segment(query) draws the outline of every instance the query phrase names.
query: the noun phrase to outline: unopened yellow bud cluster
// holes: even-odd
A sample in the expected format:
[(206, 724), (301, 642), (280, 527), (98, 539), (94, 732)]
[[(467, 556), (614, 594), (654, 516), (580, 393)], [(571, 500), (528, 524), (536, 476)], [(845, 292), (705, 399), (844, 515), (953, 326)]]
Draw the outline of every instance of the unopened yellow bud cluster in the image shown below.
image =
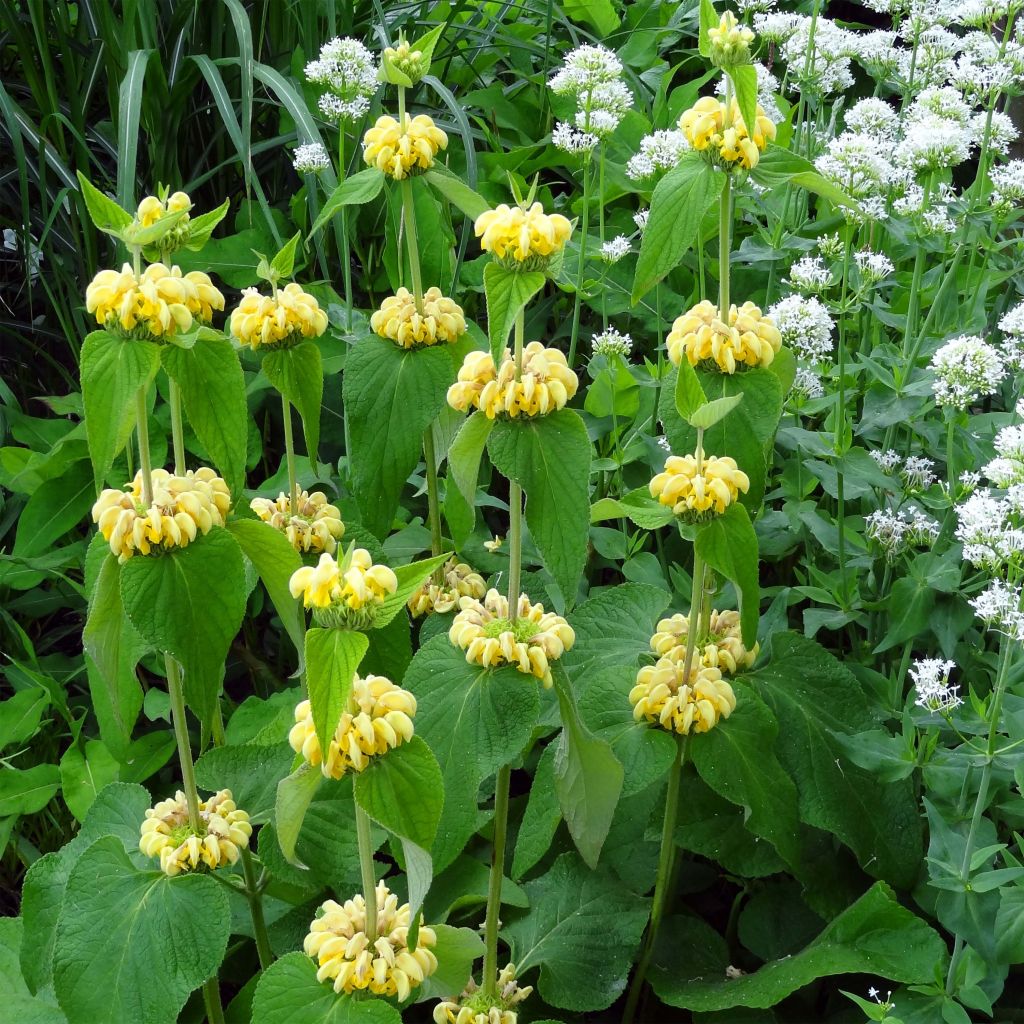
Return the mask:
[(395, 996), (400, 1001), (407, 999), (413, 990), (437, 969), (437, 960), (430, 948), (436, 945), (436, 933), (426, 925), (420, 926), (415, 952), (409, 952), (407, 940), (411, 919), (409, 904), (398, 905), (398, 899), (382, 881), (377, 885), (375, 894), (377, 910), (376, 937), (372, 942), (368, 932), (366, 903), (361, 893), (341, 904), (331, 899), (322, 904), (319, 916), (313, 920), (304, 943), (304, 952), (318, 963), (317, 980), (331, 982), (336, 993), (351, 993), (365, 990), (380, 996)]
[(412, 738), (414, 731), (413, 720), (417, 705), (413, 694), (397, 686), (385, 677), (371, 675), (364, 678), (356, 675), (353, 680), (348, 706), (335, 729), (325, 760), (315, 729), (309, 700), (299, 702), (295, 710), (295, 724), (289, 732), (289, 744), (312, 766), (319, 766), (324, 777), (339, 779), (349, 770), (360, 772), (365, 769), (372, 757), (380, 755)]
[(255, 288), (243, 289), (240, 305), (232, 312), (230, 319), (230, 332), (242, 345), (249, 345), (252, 349), (286, 347), (305, 339), (318, 337), (324, 333), (328, 324), (328, 319), (315, 297), (306, 292), (297, 283), (291, 282), (268, 297)]
[(395, 47), (388, 47), (383, 50), (385, 58), (389, 61), (400, 71), (407, 75), (416, 83), (426, 72), (426, 62), (422, 51), (412, 48), (407, 40), (403, 40)]
[(322, 553), (317, 566), (303, 566), (292, 574), (289, 585), (292, 596), (296, 598), (302, 597), (305, 607), (319, 609), (341, 606), (356, 611), (378, 604), (397, 590), (397, 577), (389, 567), (373, 563), (371, 555), (365, 549), (354, 548), (340, 565), (329, 553)]
[(189, 212), (193, 205), (189, 196), (181, 191), (177, 191), (164, 200), (152, 195), (145, 197), (140, 203), (137, 209), (136, 219), (143, 228), (151, 227), (168, 214), (175, 214), (183, 211), (183, 215), (177, 223), (178, 226), (189, 221)]
[(164, 800), (147, 810), (141, 828), (140, 850), (146, 856), (159, 857), (161, 870), (171, 877), (204, 866), (213, 869), (233, 864), (238, 860), (240, 851), (248, 847), (252, 829), (248, 814), (236, 807), (230, 790), (224, 789), (199, 805), (200, 831), (196, 832), (191, 826), (186, 795), (179, 790), (173, 799)]
[[(742, 643), (740, 617), (736, 610), (712, 610), (708, 621), (707, 636), (696, 639), (695, 662), (705, 667), (720, 669), (724, 674), (733, 675), (754, 665), (760, 647), (756, 642), (752, 650), (747, 650)], [(661, 657), (680, 662), (684, 660), (689, 632), (689, 617), (680, 613), (659, 621), (650, 642), (651, 649)]]
[(781, 334), (771, 318), (763, 314), (760, 308), (748, 301), (741, 306), (730, 305), (727, 323), (721, 316), (718, 307), (705, 299), (676, 319), (666, 340), (666, 345), (670, 361), (678, 367), (684, 357), (693, 366), (702, 365), (713, 366), (723, 373), (731, 374), (740, 369), (769, 366), (782, 346)]
[(92, 519), (121, 564), (136, 554), (148, 555), (156, 551), (186, 546), (200, 535), (205, 535), (214, 526), (222, 526), (231, 503), (230, 493), (225, 482), (211, 469), (204, 467), (179, 476), (162, 469), (152, 470), (153, 503), (147, 507), (144, 503), (142, 470), (137, 473), (128, 490), (104, 489), (92, 507)]
[(413, 117), (406, 112), (403, 123), (388, 115), (381, 115), (372, 127), (365, 132), (362, 144), (364, 161), (368, 165), (377, 168), (391, 178), (401, 180), (429, 169), (433, 164), (437, 153), (447, 147), (448, 138), (445, 132), (436, 126), (430, 115), (422, 114)]
[(728, 11), (722, 14), (719, 25), (708, 30), (711, 60), (717, 67), (729, 68), (741, 64), (750, 63), (750, 45), (754, 39), (754, 32), (744, 25), (738, 24), (735, 15)]
[(224, 297), (205, 273), (194, 271), (184, 274), (179, 267), (153, 263), (137, 276), (130, 264), (125, 263), (120, 271), (102, 270), (96, 274), (86, 291), (86, 308), (99, 325), (135, 338), (157, 340), (189, 331), (194, 319), (207, 323), (212, 318), (213, 310), (224, 310)]
[(519, 205), (512, 207), (502, 204), (479, 215), (474, 223), (474, 230), (484, 251), (492, 252), (499, 262), (512, 269), (543, 269), (551, 257), (563, 249), (573, 231), (569, 219), (559, 214), (546, 214), (538, 201), (526, 209)]
[(776, 128), (759, 104), (753, 134), (748, 131), (735, 99), (728, 105), (714, 97), (703, 97), (681, 115), (678, 126), (694, 149), (708, 157), (715, 164), (729, 170), (737, 167), (749, 170), (757, 166), (760, 154), (776, 136)]
[(636, 722), (644, 721), (683, 735), (693, 732), (705, 733), (718, 724), (720, 718), (728, 718), (736, 706), (736, 699), (730, 683), (724, 680), (719, 669), (696, 664), (691, 667), (689, 681), (683, 681), (685, 663), (662, 657), (655, 665), (642, 667), (638, 673), (636, 683), (629, 694)]
[(516, 979), (516, 966), (509, 963), (498, 975), (496, 996), (489, 997), (483, 993), (472, 978), (459, 998), (442, 1001), (435, 1006), (432, 1016), (435, 1024), (517, 1024), (518, 1016), (515, 1008), (533, 992), (532, 986), (519, 986)]
[(695, 455), (689, 454), (684, 456), (669, 456), (665, 464), (665, 470), (652, 479), (649, 486), (650, 494), (663, 505), (670, 507), (675, 515), (694, 521), (705, 518), (709, 515), (724, 513), (728, 506), (738, 500), (739, 491), (745, 493), (749, 490), (749, 477), (739, 469), (735, 460), (730, 457), (704, 457), (699, 465)]
[(470, 566), (452, 557), (444, 565), (440, 584), (429, 578), (410, 599), (408, 605), (411, 614), (416, 618), (434, 612), (445, 613), (457, 607), (461, 597), (482, 598), (486, 591), (486, 584), (482, 576), (472, 570)]
[(284, 534), (293, 547), (301, 553), (322, 552), (333, 554), (345, 531), (338, 508), (328, 503), (326, 495), (319, 491), (311, 493), (302, 490), (297, 496), (296, 507), (292, 510), (290, 496), (281, 492), (277, 499), (255, 498), (250, 503), (250, 508), (259, 518)]
[(417, 308), (414, 295), (402, 286), (394, 296), (385, 298), (379, 310), (373, 313), (370, 320), (370, 326), (380, 337), (389, 339), (405, 349), (442, 343), (453, 343), (466, 332), (466, 323), (462, 308), (452, 299), (443, 295), (439, 288), (431, 287), (423, 295), (421, 307)]
[(496, 371), (493, 359), (489, 352), (472, 352), (467, 355), (459, 371), (457, 382), (449, 388), (447, 398), (449, 405), (460, 412), (475, 408), (482, 410), (490, 420), (501, 414), (513, 418), (542, 416), (561, 409), (577, 393), (578, 377), (568, 366), (565, 355), (557, 349), (545, 348), (541, 342), (531, 342), (524, 347), (521, 371), (517, 380), (515, 362), (509, 350), (505, 351), (500, 371)]
[(508, 600), (495, 589), (490, 589), (482, 601), (471, 597), (462, 597), (459, 602), (460, 609), (449, 630), (449, 641), (466, 651), (466, 661), (488, 668), (507, 664), (542, 681), (546, 688), (553, 684), (549, 663), (560, 658), (564, 651), (571, 649), (575, 641), (575, 633), (563, 617), (546, 612), (541, 604), (531, 604), (526, 593), (520, 596), (515, 620), (510, 618)]

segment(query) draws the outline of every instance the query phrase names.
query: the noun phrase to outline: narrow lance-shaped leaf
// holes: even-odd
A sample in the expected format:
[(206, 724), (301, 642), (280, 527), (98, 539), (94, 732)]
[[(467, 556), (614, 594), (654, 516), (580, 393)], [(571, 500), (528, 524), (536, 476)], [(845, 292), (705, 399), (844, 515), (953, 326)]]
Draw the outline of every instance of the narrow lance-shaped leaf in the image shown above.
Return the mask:
[(389, 624), (405, 607), (408, 601), (434, 571), (446, 562), (451, 556), (451, 551), (402, 566), (394, 569), (398, 584), (396, 592), (390, 595), (373, 611), (373, 628), (380, 628)]
[(287, 862), (299, 868), (306, 868), (296, 855), (296, 845), (305, 815), (322, 779), (320, 770), (303, 761), (291, 774), (278, 783), (274, 818), (278, 842)]
[(211, 237), (213, 231), (226, 215), (230, 206), (230, 199), (225, 199), (222, 204), (213, 210), (191, 218), (189, 224), (189, 238), (185, 248), (191, 251), (199, 251)]
[(500, 366), (505, 348), (517, 316), (533, 296), (541, 290), (545, 281), (545, 275), (539, 271), (525, 272), (507, 269), (492, 261), (484, 268), (484, 285), (488, 317), (488, 334), (492, 356), (496, 367)]
[(442, 165), (438, 164), (424, 175), (428, 183), (468, 217), (475, 219), (490, 208), (490, 204), (480, 195)]
[(363, 633), (339, 629), (310, 628), (305, 634), (306, 679), (314, 725), (321, 751), (328, 750), (342, 715), (346, 709), (353, 682), (353, 678), (368, 647), (368, 639)]
[(95, 227), (103, 232), (119, 238), (123, 229), (132, 223), (133, 217), (116, 202), (97, 189), (79, 170), (77, 174), (80, 187), (87, 209)]
[(323, 395), (323, 370), (320, 350), (314, 342), (306, 341), (294, 347), (269, 352), (263, 359), (262, 368), (269, 381), (298, 411), (302, 421), (308, 456), (312, 464), (316, 466), (320, 429), (320, 418)]
[(681, 360), (677, 372), (674, 395), (676, 408), (680, 417), (689, 422), (692, 415), (700, 408), (707, 403), (707, 398), (695, 371), (688, 359), (684, 356)]
[(342, 209), (351, 205), (363, 205), (373, 200), (382, 190), (385, 176), (379, 169), (372, 167), (358, 172), (342, 180), (329, 197), (319, 215), (316, 219), (307, 237), (311, 237), (319, 231)]
[(735, 97), (741, 116), (749, 134), (753, 136), (756, 124), (757, 99), (758, 91), (756, 70), (752, 64), (734, 66), (727, 71), (735, 89)]
[(292, 276), (294, 268), (297, 247), (301, 238), (301, 233), (297, 231), (281, 248), (272, 259), (270, 267), (280, 278), (288, 278)]
[(698, 46), (700, 55), (705, 58), (709, 58), (711, 51), (708, 33), (711, 28), (717, 27), (718, 17), (711, 0), (700, 0), (699, 7), (699, 25)]

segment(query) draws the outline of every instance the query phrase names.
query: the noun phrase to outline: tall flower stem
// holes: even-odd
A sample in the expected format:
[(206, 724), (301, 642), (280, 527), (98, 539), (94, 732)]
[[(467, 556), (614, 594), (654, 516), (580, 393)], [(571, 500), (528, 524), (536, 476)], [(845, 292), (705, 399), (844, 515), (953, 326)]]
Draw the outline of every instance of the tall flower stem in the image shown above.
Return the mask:
[(493, 844), (491, 868), (489, 880), (485, 922), (485, 947), (483, 971), (483, 986), (485, 993), (492, 996), (497, 994), (497, 980), (498, 974), (497, 953), (502, 881), (504, 874), (505, 851), (507, 836), (511, 766), (506, 764), (498, 770), (496, 781)]
[[(350, 244), (347, 225), (347, 208), (343, 206), (340, 211), (341, 255), (343, 274), (346, 316), (346, 330), (352, 330), (352, 312), (353, 306)], [(340, 119), (339, 126), (338, 160), (339, 168), (338, 172), (339, 184), (343, 183), (346, 177), (346, 135), (344, 119)]]
[(262, 894), (260, 883), (257, 879), (251, 854), (247, 847), (241, 850), (241, 860), (246, 888), (245, 892), (253, 924), (254, 934), (261, 969), (266, 970), (273, 962), (274, 958), (271, 948), (263, 911)]
[[(600, 149), (599, 162), (598, 208), (599, 216), (599, 237), (602, 250), (605, 242), (605, 214), (604, 207), (605, 185), (605, 156), (604, 145)], [(607, 330), (608, 324), (606, 295), (607, 297), (607, 288), (602, 288), (601, 292), (602, 298), (602, 330)]]
[(376, 881), (370, 819), (358, 803), (355, 803), (355, 820), (363, 893), (366, 910), (366, 933), (371, 945), (377, 939), (377, 922), (378, 910), (376, 900)]
[(730, 303), (730, 263), (732, 212), (731, 207), (731, 177), (727, 176), (720, 199), (719, 236), (719, 303), (720, 317), (727, 322)]
[(169, 377), (169, 389), (168, 393), (170, 409), (172, 440), (172, 447), (174, 459), (174, 470), (176, 475), (183, 475), (186, 469), (186, 457), (184, 444), (183, 431), (182, 403), (180, 389), (176, 381)]
[(179, 757), (183, 783), (189, 814), (190, 825), (197, 834), (201, 834), (201, 824), (198, 793), (188, 730), (180, 667), (175, 659), (168, 653), (164, 657), (172, 720)]
[(583, 170), (583, 191), (579, 251), (569, 352), (567, 361), (570, 368), (574, 366), (579, 334), (583, 285), (589, 225), (590, 201), (590, 166), (591, 156), (589, 150), (584, 159)]
[(289, 484), (289, 490), (290, 510), (293, 515), (297, 514), (298, 504), (298, 490), (291, 406), (287, 398), (282, 393), (282, 406), (287, 469)]
[[(509, 480), (509, 491), (510, 526), (509, 531), (509, 570), (508, 595), (509, 616), (514, 620), (517, 614), (521, 589), (522, 510), (523, 493), (521, 486), (515, 480)], [(521, 380), (525, 327), (525, 309), (520, 309), (515, 319), (514, 343), (515, 382)]]
[(423, 309), (423, 289), (419, 256), (415, 210), (411, 179), (405, 178), (400, 183), (403, 213), (403, 223), (408, 249), (411, 278), (417, 311), (422, 315)]
[(202, 990), (204, 1003), (206, 1008), (208, 1024), (224, 1024), (225, 1020), (217, 975), (204, 982)]
[[(846, 402), (845, 397), (846, 344), (845, 317), (852, 241), (852, 235), (847, 239), (844, 249), (838, 329), (838, 382), (834, 440), (834, 453), (838, 461), (845, 453), (846, 441)], [(840, 574), (840, 600), (845, 604), (848, 596), (847, 583), (845, 539), (845, 503), (844, 476), (837, 462), (837, 483), (838, 555)]]
[(137, 436), (139, 451), (140, 469), (142, 477), (142, 487), (143, 501), (147, 507), (153, 503), (152, 474), (152, 467), (149, 440), (148, 423), (148, 405), (147, 398), (148, 386), (144, 385), (136, 392), (136, 404)]
[[(426, 426), (423, 436), (423, 450), (426, 468), (429, 527), (431, 535), (431, 554), (436, 557), (443, 552), (443, 543), (440, 516), (438, 474), (436, 453), (433, 434), (433, 424)], [(440, 584), (443, 578), (443, 567), (438, 567), (433, 574), (435, 582)]]

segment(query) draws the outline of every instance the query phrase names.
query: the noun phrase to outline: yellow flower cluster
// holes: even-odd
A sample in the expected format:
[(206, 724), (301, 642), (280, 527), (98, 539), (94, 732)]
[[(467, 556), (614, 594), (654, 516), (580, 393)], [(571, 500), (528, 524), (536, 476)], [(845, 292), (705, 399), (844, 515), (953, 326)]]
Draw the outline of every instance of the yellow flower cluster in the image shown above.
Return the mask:
[(324, 777), (339, 779), (350, 769), (356, 772), (364, 770), (372, 757), (380, 755), (412, 738), (414, 732), (413, 719), (417, 706), (415, 697), (382, 676), (355, 676), (353, 680), (348, 706), (335, 729), (325, 760), (315, 729), (309, 700), (299, 702), (295, 710), (295, 724), (289, 732), (289, 744), (312, 766), (319, 766)]
[(395, 295), (385, 298), (379, 310), (373, 313), (370, 320), (370, 326), (380, 337), (389, 339), (404, 349), (454, 342), (467, 330), (462, 308), (452, 299), (443, 295), (438, 287), (431, 287), (424, 293), (421, 310), (417, 308), (414, 295), (402, 286)]
[[(698, 639), (695, 651), (695, 662), (705, 667), (719, 669), (725, 674), (733, 675), (752, 666), (759, 651), (759, 646), (756, 642), (752, 650), (747, 650), (742, 642), (739, 612), (732, 610), (721, 611), (711, 610), (706, 636)], [(680, 662), (684, 661), (689, 631), (689, 617), (680, 613), (659, 621), (650, 642), (652, 650), (661, 657)]]
[(199, 804), (201, 832), (197, 833), (191, 827), (186, 796), (179, 790), (173, 799), (164, 800), (147, 810), (141, 828), (140, 850), (146, 856), (159, 857), (161, 870), (170, 876), (194, 870), (203, 865), (211, 869), (233, 864), (238, 860), (240, 850), (247, 848), (252, 831), (248, 813), (236, 807), (230, 790), (225, 789)]
[(186, 211), (177, 224), (177, 228), (189, 221), (189, 212), (193, 205), (189, 196), (181, 191), (177, 191), (164, 200), (152, 195), (145, 197), (140, 203), (137, 210), (136, 219), (142, 228), (148, 228), (155, 224), (166, 215)]
[(557, 349), (545, 348), (541, 342), (532, 342), (524, 347), (521, 373), (517, 381), (515, 362), (509, 350), (505, 351), (500, 371), (496, 371), (492, 356), (487, 352), (474, 351), (467, 355), (459, 371), (457, 382), (448, 389), (447, 399), (450, 407), (463, 412), (475, 407), (482, 410), (490, 420), (501, 414), (514, 418), (542, 416), (560, 409), (575, 395), (578, 387), (578, 376), (568, 367), (566, 357)]
[(437, 127), (430, 116), (423, 114), (413, 117), (406, 112), (403, 124), (391, 116), (383, 115), (366, 132), (362, 141), (364, 159), (367, 165), (376, 167), (397, 181), (429, 169), (433, 165), (436, 154), (447, 147), (447, 134)]
[(765, 367), (771, 364), (782, 345), (781, 334), (773, 321), (751, 302), (729, 306), (728, 324), (721, 318), (718, 307), (705, 299), (676, 319), (666, 340), (666, 345), (670, 361), (677, 367), (685, 357), (691, 365), (712, 364), (723, 373), (732, 374), (739, 368)]
[(509, 963), (498, 975), (496, 996), (490, 997), (483, 994), (472, 978), (463, 992), (457, 999), (444, 1000), (436, 1005), (432, 1013), (434, 1024), (517, 1024), (518, 1014), (514, 1008), (532, 993), (532, 986), (519, 986), (516, 979), (516, 966)]
[(683, 680), (685, 666), (682, 662), (662, 657), (655, 665), (641, 668), (629, 696), (636, 721), (644, 720), (680, 734), (707, 732), (717, 724), (720, 718), (728, 718), (736, 706), (736, 699), (730, 683), (724, 680), (719, 669), (697, 665), (691, 666), (689, 682)]
[(102, 270), (96, 274), (86, 291), (86, 308), (99, 325), (139, 338), (160, 338), (188, 331), (195, 318), (206, 323), (212, 318), (213, 310), (224, 310), (224, 297), (205, 273), (194, 271), (184, 274), (179, 267), (153, 262), (138, 276), (127, 262), (120, 271)]
[(739, 492), (747, 493), (750, 479), (737, 466), (735, 460), (729, 457), (704, 457), (699, 468), (695, 455), (689, 454), (684, 456), (669, 456), (665, 464), (665, 470), (652, 479), (649, 486), (650, 493), (663, 505), (670, 506), (675, 515), (690, 518), (703, 518), (705, 513), (722, 514), (728, 506), (738, 500)]
[(437, 969), (437, 960), (431, 949), (436, 943), (436, 933), (428, 926), (420, 926), (415, 952), (409, 952), (407, 940), (411, 919), (409, 904), (398, 905), (398, 899), (381, 880), (376, 887), (375, 895), (377, 910), (376, 937), (372, 942), (367, 931), (367, 913), (363, 894), (358, 894), (341, 905), (331, 899), (322, 904), (319, 916), (312, 921), (304, 945), (304, 952), (318, 963), (317, 981), (332, 981), (336, 993), (349, 993), (365, 990), (380, 996), (396, 996), (400, 1002), (406, 1000), (412, 991)]
[(456, 608), (461, 597), (482, 598), (486, 591), (486, 585), (482, 576), (472, 570), (470, 566), (453, 557), (445, 563), (442, 571), (443, 579), (441, 585), (429, 578), (409, 600), (408, 606), (413, 617), (419, 617), (433, 612), (444, 613)]
[(466, 651), (466, 661), (488, 668), (508, 664), (525, 674), (531, 674), (549, 688), (553, 683), (549, 663), (560, 658), (564, 651), (571, 649), (575, 641), (575, 633), (564, 618), (553, 613), (546, 612), (541, 604), (531, 604), (527, 594), (520, 595), (516, 618), (510, 619), (508, 599), (494, 589), (490, 589), (482, 601), (472, 597), (460, 597), (458, 612), (449, 630), (449, 641)]
[(148, 556), (154, 550), (186, 546), (199, 535), (205, 535), (214, 526), (222, 526), (231, 503), (230, 493), (225, 482), (210, 469), (204, 467), (179, 476), (157, 468), (151, 474), (153, 501), (148, 507), (144, 503), (142, 470), (138, 472), (130, 486), (132, 490), (104, 489), (92, 507), (92, 518), (112, 550), (122, 564), (137, 553)]
[(728, 169), (737, 166), (748, 170), (755, 167), (768, 142), (776, 138), (776, 126), (766, 115), (762, 107), (758, 105), (753, 136), (749, 133), (735, 99), (729, 106), (713, 97), (703, 97), (681, 115), (678, 126), (694, 149), (709, 156), (716, 163)]
[(302, 490), (298, 496), (294, 513), (291, 507), (291, 499), (288, 494), (280, 493), (276, 501), (268, 498), (254, 498), (250, 503), (250, 508), (259, 518), (284, 534), (293, 547), (301, 553), (322, 552), (333, 554), (345, 531), (338, 508), (328, 503), (326, 495), (319, 491), (308, 493)]
[(402, 39), (396, 47), (386, 47), (382, 54), (397, 68), (416, 82), (426, 73), (426, 63), (423, 58), (422, 51), (413, 49), (407, 40)]
[(502, 204), (479, 215), (474, 223), (474, 230), (484, 251), (492, 252), (501, 262), (514, 268), (525, 263), (531, 268), (543, 266), (552, 255), (563, 249), (572, 232), (572, 225), (567, 218), (559, 214), (545, 214), (541, 203), (535, 202), (527, 210), (518, 205), (513, 207)]
[(316, 567), (304, 566), (292, 573), (289, 586), (293, 598), (303, 597), (305, 607), (324, 609), (337, 605), (358, 611), (369, 605), (378, 604), (397, 590), (397, 576), (388, 566), (373, 564), (371, 555), (365, 549), (355, 548), (340, 564), (327, 552), (322, 553)]
[(744, 25), (740, 25), (732, 12), (728, 11), (722, 14), (719, 25), (708, 30), (712, 62), (721, 67), (732, 67), (738, 64), (748, 63), (750, 58), (750, 45), (754, 39), (754, 32)]
[(306, 292), (296, 283), (292, 282), (276, 290), (275, 294), (268, 296), (253, 288), (243, 289), (241, 301), (230, 317), (230, 333), (242, 344), (248, 345), (254, 350), (263, 347), (276, 347), (292, 345), (304, 338), (314, 338), (324, 334), (328, 324), (328, 319), (315, 297)]

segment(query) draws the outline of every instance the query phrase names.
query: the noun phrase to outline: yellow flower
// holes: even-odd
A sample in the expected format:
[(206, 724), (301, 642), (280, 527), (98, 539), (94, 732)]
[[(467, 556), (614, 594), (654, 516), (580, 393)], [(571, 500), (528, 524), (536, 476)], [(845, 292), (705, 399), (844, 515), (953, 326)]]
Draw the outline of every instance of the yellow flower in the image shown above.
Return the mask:
[(474, 230), (483, 250), (491, 252), (504, 264), (513, 268), (526, 263), (532, 269), (545, 265), (551, 256), (562, 251), (572, 232), (570, 220), (559, 214), (545, 214), (541, 203), (535, 202), (527, 209), (517, 205), (513, 207), (502, 204), (479, 215), (474, 223)]
[(327, 497), (323, 492), (317, 491), (310, 494), (302, 490), (298, 496), (296, 510), (292, 513), (290, 495), (281, 492), (276, 500), (265, 498), (254, 498), (250, 503), (250, 508), (259, 518), (284, 534), (295, 549), (301, 553), (322, 552), (333, 554), (345, 531), (338, 508), (327, 502)]
[(379, 996), (396, 996), (401, 1002), (437, 969), (437, 960), (431, 949), (436, 943), (436, 933), (425, 924), (420, 927), (415, 952), (408, 951), (407, 936), (411, 921), (409, 904), (398, 905), (398, 899), (381, 880), (377, 885), (375, 895), (377, 909), (376, 938), (372, 943), (367, 931), (366, 903), (361, 893), (340, 905), (332, 899), (323, 903), (304, 942), (304, 952), (318, 963), (317, 981), (331, 981), (335, 992), (344, 993), (366, 990)]
[(504, 535), (495, 535), (491, 540), (483, 542), (483, 546), (492, 553), (497, 553), (503, 545), (504, 541)]
[(364, 678), (355, 675), (346, 711), (342, 715), (335, 730), (325, 759), (315, 731), (310, 703), (307, 699), (299, 703), (295, 710), (295, 724), (289, 732), (289, 744), (312, 766), (319, 766), (324, 777), (339, 779), (350, 769), (356, 772), (364, 770), (372, 757), (380, 755), (412, 738), (414, 731), (413, 720), (417, 706), (415, 696), (384, 677), (371, 675)]
[(457, 382), (449, 388), (447, 398), (449, 405), (461, 412), (474, 407), (481, 409), (491, 420), (500, 414), (514, 418), (542, 416), (560, 409), (575, 395), (578, 385), (577, 375), (568, 367), (565, 355), (556, 349), (545, 348), (541, 342), (530, 342), (524, 349), (520, 379), (516, 380), (515, 361), (507, 348), (500, 369), (497, 373), (491, 355), (485, 352), (472, 352), (467, 355), (459, 372)]
[(707, 514), (722, 514), (728, 506), (738, 500), (738, 492), (747, 493), (750, 479), (737, 467), (737, 463), (730, 457), (704, 457), (698, 470), (697, 458), (693, 454), (682, 456), (668, 456), (664, 471), (653, 478), (649, 486), (650, 493), (662, 504), (672, 508), (673, 514), (691, 519), (705, 519)]
[(637, 676), (636, 684), (629, 693), (629, 701), (633, 705), (635, 721), (643, 720), (683, 735), (691, 732), (704, 733), (717, 725), (720, 718), (728, 718), (736, 706), (736, 699), (730, 684), (724, 680), (719, 669), (696, 665), (691, 666), (689, 682), (683, 681), (684, 663), (663, 657), (654, 665), (641, 668)]
[(131, 337), (158, 339), (191, 329), (194, 316), (209, 321), (213, 309), (224, 309), (223, 295), (215, 288), (207, 275), (200, 272), (184, 274), (178, 266), (168, 267), (161, 263), (150, 264), (138, 277), (127, 262), (120, 271), (104, 270), (97, 273), (85, 292), (87, 312), (94, 314), (99, 325), (120, 331)]
[[(719, 669), (726, 674), (733, 675), (752, 666), (759, 651), (759, 646), (756, 642), (752, 650), (747, 650), (742, 642), (739, 612), (732, 610), (721, 611), (711, 610), (706, 636), (698, 638), (695, 649), (695, 662), (706, 667)], [(652, 650), (661, 657), (677, 661), (684, 661), (689, 629), (689, 617), (680, 613), (659, 621), (650, 642)]]
[(302, 597), (306, 608), (313, 608), (322, 624), (358, 628), (366, 624), (367, 617), (373, 608), (397, 590), (397, 577), (389, 567), (373, 563), (369, 551), (356, 547), (339, 563), (327, 552), (322, 553), (317, 566), (304, 566), (294, 572), (290, 580), (290, 592), (294, 598)]
[(679, 127), (694, 149), (708, 155), (712, 162), (729, 170), (737, 166), (749, 170), (757, 165), (760, 154), (776, 136), (776, 126), (766, 115), (762, 107), (758, 104), (753, 134), (748, 130), (735, 100), (729, 106), (713, 97), (703, 97), (680, 116)]
[(234, 864), (238, 859), (240, 850), (247, 848), (252, 831), (248, 813), (236, 807), (230, 790), (225, 789), (199, 804), (200, 832), (192, 830), (185, 793), (178, 791), (173, 799), (164, 800), (147, 810), (141, 828), (140, 851), (148, 857), (159, 857), (161, 870), (169, 876), (195, 870), (202, 865), (212, 869)]
[(177, 476), (161, 468), (152, 472), (153, 503), (148, 506), (144, 505), (142, 471), (137, 472), (129, 490), (103, 489), (92, 509), (92, 517), (110, 548), (122, 564), (137, 553), (147, 555), (156, 550), (185, 547), (199, 535), (205, 535), (214, 525), (222, 526), (231, 503), (230, 493), (225, 482), (206, 467)]
[(430, 287), (423, 296), (422, 310), (417, 310), (414, 296), (403, 287), (398, 289), (396, 295), (385, 298), (379, 310), (372, 314), (369, 325), (380, 337), (389, 339), (404, 348), (454, 342), (467, 330), (462, 308), (452, 299), (443, 295), (438, 287)]
[(366, 132), (362, 141), (364, 161), (370, 166), (374, 166), (396, 180), (400, 180), (428, 169), (433, 165), (436, 154), (447, 147), (447, 134), (436, 126), (431, 117), (422, 114), (412, 117), (406, 112), (403, 124), (391, 116), (383, 115)]
[(147, 196), (140, 203), (137, 210), (136, 219), (143, 228), (147, 228), (158, 222), (164, 216), (169, 213), (185, 212), (176, 225), (177, 230), (189, 221), (189, 212), (193, 205), (189, 197), (186, 193), (179, 191), (169, 196), (167, 200), (162, 201), (156, 196)]
[(456, 607), (461, 597), (482, 598), (487, 590), (484, 579), (467, 564), (458, 562), (453, 556), (443, 567), (443, 581), (440, 585), (434, 582), (432, 578), (427, 580), (409, 600), (408, 607), (414, 618), (434, 612), (445, 613)]
[(490, 997), (484, 996), (471, 977), (460, 997), (438, 1002), (432, 1013), (434, 1024), (517, 1024), (518, 1014), (514, 1008), (532, 993), (532, 986), (519, 986), (516, 980), (516, 968), (514, 964), (509, 964), (498, 974), (496, 995)]
[(738, 24), (734, 14), (728, 11), (722, 14), (719, 25), (708, 30), (712, 62), (720, 67), (730, 67), (750, 62), (750, 44), (754, 39), (754, 32), (747, 27)]
[(554, 685), (549, 666), (575, 643), (575, 633), (563, 617), (546, 612), (541, 604), (531, 604), (526, 593), (520, 596), (515, 620), (510, 620), (508, 600), (495, 589), (490, 589), (482, 601), (472, 597), (460, 597), (458, 612), (449, 630), (449, 639), (455, 645), (465, 650), (467, 662), (478, 664), (486, 668), (508, 664), (541, 680), (546, 688)]
[(249, 345), (253, 350), (263, 347), (282, 347), (297, 343), (300, 339), (320, 337), (329, 325), (327, 315), (320, 308), (316, 298), (306, 292), (296, 283), (292, 282), (282, 288), (278, 288), (274, 296), (262, 295), (256, 288), (244, 289), (239, 306), (232, 313), (230, 319), (230, 332), (240, 343)]
[(782, 345), (782, 337), (774, 322), (750, 301), (739, 307), (729, 306), (728, 324), (721, 319), (719, 308), (706, 299), (676, 319), (666, 340), (666, 345), (670, 361), (678, 367), (684, 356), (691, 365), (706, 364), (713, 365), (723, 373), (732, 374), (739, 368), (765, 367), (771, 364)]

